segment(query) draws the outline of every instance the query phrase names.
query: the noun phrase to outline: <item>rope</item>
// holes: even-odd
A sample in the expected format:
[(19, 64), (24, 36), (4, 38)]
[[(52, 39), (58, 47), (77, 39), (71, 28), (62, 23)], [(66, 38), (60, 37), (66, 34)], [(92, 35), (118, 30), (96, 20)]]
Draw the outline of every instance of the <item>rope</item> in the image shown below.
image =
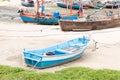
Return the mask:
[(41, 60), (42, 62), (42, 56), (36, 63), (33, 67), (33, 69), (35, 69), (37, 65)]

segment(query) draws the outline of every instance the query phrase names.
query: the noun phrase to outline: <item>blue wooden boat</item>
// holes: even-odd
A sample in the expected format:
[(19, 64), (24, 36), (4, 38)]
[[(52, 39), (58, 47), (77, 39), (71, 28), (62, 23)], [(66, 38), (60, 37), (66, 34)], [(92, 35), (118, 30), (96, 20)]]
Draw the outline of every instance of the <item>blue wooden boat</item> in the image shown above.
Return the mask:
[(36, 23), (49, 25), (54, 24), (58, 24), (58, 18), (52, 17), (51, 15), (47, 15), (44, 17), (43, 17), (35, 18), (37, 17), (33, 14), (23, 14), (25, 15), (20, 15), (21, 18), (23, 22), (28, 23), (26, 22)]
[(102, 5), (89, 5), (88, 7), (92, 9), (101, 9), (105, 7)]
[(89, 1), (89, 6), (87, 7), (94, 9), (103, 9), (105, 6), (105, 4), (104, 4), (100, 1), (95, 2), (97, 1), (91, 1), (90, 3)]
[(45, 68), (54, 66), (62, 64), (76, 59), (83, 55), (84, 51), (85, 51), (89, 41), (90, 41), (90, 38), (82, 37), (81, 38), (77, 38), (61, 43), (56, 45), (41, 49), (35, 50), (24, 50), (24, 58), (27, 65), (35, 68)]
[(33, 4), (31, 3), (21, 3), (23, 6), (28, 7), (34, 7), (34, 2)]
[(25, 2), (25, 0), (21, 0), (21, 4), (26, 7), (34, 7), (34, 1), (30, 0), (32, 1), (27, 0), (29, 1)]
[[(60, 2), (59, 3), (58, 1), (57, 6), (64, 8), (67, 8), (67, 4)], [(79, 9), (80, 5), (79, 7), (79, 4), (73, 3), (72, 8), (73, 9)], [(84, 10), (85, 9), (88, 8), (88, 5), (83, 5)], [(68, 5), (68, 8), (70, 8), (70, 5)]]
[[(25, 11), (21, 9), (20, 11), (19, 9), (21, 20), (22, 18), (23, 22), (29, 22), (43, 24), (49, 25), (58, 24), (59, 22), (58, 23), (59, 19), (76, 19), (77, 17), (77, 13), (73, 14), (72, 15), (72, 11), (71, 13), (66, 15), (67, 14), (60, 14), (59, 12), (55, 11), (52, 15), (50, 14), (46, 14), (44, 13), (45, 7), (43, 5), (43, 0), (42, 1), (42, 3), (40, 4), (38, 4), (39, 1), (38, 0), (34, 3), (38, 6), (35, 6), (36, 10), (35, 11), (36, 14), (33, 14), (25, 13)], [(38, 7), (39, 6), (41, 7)], [(39, 10), (40, 9), (42, 10)]]
[[(53, 12), (55, 13), (52, 15), (45, 14), (44, 16), (40, 16), (39, 18), (36, 18), (36, 15), (32, 14), (24, 13), (25, 14), (20, 14), (20, 16), (22, 20), (22, 21), (26, 23), (26, 22), (37, 23), (47, 25), (54, 25), (59, 23), (59, 19), (77, 19), (77, 14), (69, 15), (61, 15), (57, 12)], [(57, 15), (56, 16), (56, 14), (57, 14)]]

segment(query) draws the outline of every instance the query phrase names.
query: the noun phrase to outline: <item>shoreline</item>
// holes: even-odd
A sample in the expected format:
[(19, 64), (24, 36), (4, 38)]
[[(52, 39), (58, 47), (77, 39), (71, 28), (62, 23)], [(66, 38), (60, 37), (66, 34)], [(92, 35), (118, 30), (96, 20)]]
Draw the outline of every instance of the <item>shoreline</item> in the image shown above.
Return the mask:
[[(111, 69), (120, 70), (120, 64), (118, 61), (120, 57), (119, 56), (120, 38), (116, 36), (120, 34), (120, 28), (114, 28), (101, 30), (97, 30), (84, 32), (62, 32), (59, 27), (59, 24), (58, 26), (54, 25), (52, 27), (48, 25), (41, 27), (40, 25), (27, 24), (11, 23), (7, 23), (7, 26), (6, 23), (1, 23), (0, 26), (0, 45), (1, 43), (0, 50), (1, 57), (0, 60), (0, 64), (2, 65), (6, 65), (16, 67), (20, 67), (29, 70), (34, 70), (40, 72), (52, 72), (60, 70), (64, 68), (74, 67), (77, 66), (88, 67), (96, 69), (106, 68)], [(71, 39), (85, 35), (89, 35), (87, 34), (91, 35), (92, 40), (98, 41), (97, 42), (97, 48), (99, 48), (95, 50), (94, 46), (93, 41), (91, 41), (83, 56), (78, 59), (71, 62), (67, 63), (57, 66), (44, 69), (34, 69), (30, 67), (27, 67), (25, 63), (24, 64), (23, 53), (23, 49), (26, 48), (27, 50), (44, 48), (49, 46), (63, 42), (68, 40)], [(43, 28), (47, 28), (41, 32), (40, 29), (45, 29)], [(57, 26), (58, 29), (56, 29)], [(61, 38), (64, 37), (66, 38)], [(55, 30), (54, 28), (55, 27)]]

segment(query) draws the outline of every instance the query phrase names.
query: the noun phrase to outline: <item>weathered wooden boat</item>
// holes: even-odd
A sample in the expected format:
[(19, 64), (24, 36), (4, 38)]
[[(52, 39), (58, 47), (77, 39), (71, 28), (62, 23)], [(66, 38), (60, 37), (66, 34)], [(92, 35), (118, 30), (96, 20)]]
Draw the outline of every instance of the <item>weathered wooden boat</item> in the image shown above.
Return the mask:
[(90, 40), (90, 38), (84, 37), (80, 37), (82, 38), (77, 38), (61, 43), (56, 45), (41, 49), (35, 50), (24, 50), (24, 58), (27, 65), (35, 68), (45, 68), (58, 65), (74, 60), (78, 58), (83, 55), (84, 51), (85, 51), (88, 44)]
[(108, 11), (110, 12), (106, 11), (105, 10), (106, 16), (104, 15), (105, 16), (101, 15), (101, 17), (99, 14), (95, 14), (101, 11), (96, 11), (91, 14), (85, 16), (84, 14), (83, 16), (83, 8), (81, 7), (78, 12), (78, 18), (73, 20), (74, 19), (70, 20), (72, 19), (65, 19), (67, 20), (63, 19), (60, 19), (59, 21), (60, 27), (62, 31), (74, 31), (72, 30), (80, 31), (91, 30), (95, 30), (109, 28), (116, 27), (120, 26), (120, 17), (118, 13), (120, 12), (116, 13), (118, 14), (113, 14), (113, 11)]
[(21, 4), (26, 7), (34, 7), (34, 1), (30, 0), (29, 2), (29, 0), (25, 1), (26, 0), (21, 0)]
[(61, 19), (59, 22), (61, 30), (64, 31), (74, 31), (72, 30), (76, 31), (74, 30), (78, 31), (77, 30), (81, 31), (86, 30), (96, 30), (110, 28), (116, 27), (120, 26), (120, 17), (117, 15), (113, 16), (111, 16), (103, 17), (99, 18), (101, 17), (95, 18), (86, 19), (88, 18), (82, 18), (71, 20), (70, 19), (68, 20)]
[[(63, 8), (67, 8), (67, 4), (62, 2), (58, 2), (57, 5), (58, 6)], [(73, 3), (72, 8), (73, 9), (79, 9), (79, 7), (80, 7), (78, 3)], [(83, 5), (83, 8), (86, 9), (88, 8), (88, 5)], [(70, 8), (70, 5), (68, 3), (68, 8)]]

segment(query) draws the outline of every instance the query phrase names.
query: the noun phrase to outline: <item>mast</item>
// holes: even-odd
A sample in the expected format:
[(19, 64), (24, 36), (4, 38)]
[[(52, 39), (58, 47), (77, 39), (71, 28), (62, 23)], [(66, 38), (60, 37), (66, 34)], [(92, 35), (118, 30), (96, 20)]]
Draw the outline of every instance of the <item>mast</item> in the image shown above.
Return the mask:
[(39, 0), (36, 0), (34, 3), (35, 10), (36, 18), (40, 17), (39, 16)]
[(44, 8), (43, 3), (44, 5), (44, 0), (40, 0), (42, 1), (38, 3), (41, 5), (39, 5), (40, 7), (39, 13), (40, 11), (40, 16), (44, 15), (43, 14)]
[(70, 7), (70, 14), (72, 14), (72, 8), (74, 0), (71, 0)]
[(44, 3), (44, 0), (42, 0), (41, 5), (42, 7)]

